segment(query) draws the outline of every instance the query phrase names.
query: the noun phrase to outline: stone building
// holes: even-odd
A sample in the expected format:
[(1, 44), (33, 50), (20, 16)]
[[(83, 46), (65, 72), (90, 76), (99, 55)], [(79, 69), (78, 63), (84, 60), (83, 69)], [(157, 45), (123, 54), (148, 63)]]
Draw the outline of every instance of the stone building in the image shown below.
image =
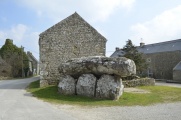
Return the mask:
[(71, 15), (65, 19), (56, 24), (40, 34), (39, 37), (40, 59), (40, 68), (41, 80), (40, 82), (41, 86), (53, 84), (57, 84), (58, 77), (59, 73), (58, 72), (58, 68), (59, 64), (71, 58), (75, 58), (91, 56), (104, 56), (105, 54), (106, 42), (107, 41), (105, 37), (104, 37), (95, 29), (89, 24), (79, 15), (75, 12), (75, 13)]
[(11, 72), (12, 73), (11, 67), (12, 69), (12, 67), (4, 61), (1, 57), (0, 55), (0, 77), (11, 77), (12, 76)]
[[(144, 56), (149, 66), (147, 70), (143, 73), (147, 75), (147, 76), (152, 77), (156, 79), (174, 80), (173, 77), (173, 70), (176, 65), (181, 61), (181, 39), (177, 39), (179, 40), (166, 41), (168, 42), (163, 42), (152, 44), (145, 45), (144, 43), (140, 43), (140, 46), (137, 47), (138, 51), (144, 54)], [(117, 48), (117, 49), (110, 57), (123, 56), (124, 54), (122, 50)], [(175, 74), (179, 74), (179, 71), (178, 73)], [(181, 79), (180, 80), (181, 82)]]
[(180, 82), (181, 84), (181, 61), (174, 67), (173, 72), (173, 80), (176, 81)]
[(34, 75), (38, 75), (39, 73), (39, 62), (38, 61), (33, 55), (30, 51), (27, 51), (27, 55), (29, 60), (29, 70), (30, 74)]

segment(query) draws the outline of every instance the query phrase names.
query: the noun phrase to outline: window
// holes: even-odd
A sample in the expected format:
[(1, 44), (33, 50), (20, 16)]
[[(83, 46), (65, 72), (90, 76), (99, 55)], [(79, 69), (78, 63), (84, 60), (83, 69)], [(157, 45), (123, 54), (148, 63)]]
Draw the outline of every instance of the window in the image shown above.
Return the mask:
[(152, 78), (153, 76), (153, 72), (151, 68), (148, 68), (147, 70), (148, 74), (149, 75), (147, 76)]

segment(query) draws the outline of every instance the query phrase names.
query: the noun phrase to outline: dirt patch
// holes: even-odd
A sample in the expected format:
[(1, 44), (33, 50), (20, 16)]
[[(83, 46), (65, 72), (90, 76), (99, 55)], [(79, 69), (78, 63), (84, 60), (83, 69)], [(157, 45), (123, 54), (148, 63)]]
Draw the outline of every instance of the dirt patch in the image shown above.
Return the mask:
[(124, 92), (135, 93), (143, 94), (150, 93), (150, 91), (140, 89), (136, 88), (124, 88)]

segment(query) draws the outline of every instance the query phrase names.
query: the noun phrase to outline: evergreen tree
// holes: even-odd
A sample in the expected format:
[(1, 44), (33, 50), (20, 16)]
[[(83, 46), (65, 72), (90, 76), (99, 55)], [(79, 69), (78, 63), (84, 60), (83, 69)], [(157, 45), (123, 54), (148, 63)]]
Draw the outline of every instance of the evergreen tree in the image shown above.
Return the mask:
[(17, 46), (13, 44), (12, 40), (8, 39), (7, 38), (5, 43), (0, 50), (0, 54), (2, 58), (3, 59), (10, 65), (12, 66), (12, 73), (13, 77), (21, 77), (22, 75), (22, 62), (23, 64), (23, 71), (26, 72), (28, 71), (29, 67), (28, 62), (28, 58), (25, 52), (24, 53), (22, 49), (17, 47)]
[(126, 45), (124, 46), (122, 50), (125, 52), (124, 58), (125, 57), (131, 59), (135, 62), (136, 66), (137, 73), (139, 73), (145, 70), (145, 68), (146, 70), (148, 66), (145, 59), (143, 58), (143, 54), (138, 52), (137, 48), (135, 48), (137, 47), (133, 45), (132, 41), (128, 39), (128, 41), (126, 41)]

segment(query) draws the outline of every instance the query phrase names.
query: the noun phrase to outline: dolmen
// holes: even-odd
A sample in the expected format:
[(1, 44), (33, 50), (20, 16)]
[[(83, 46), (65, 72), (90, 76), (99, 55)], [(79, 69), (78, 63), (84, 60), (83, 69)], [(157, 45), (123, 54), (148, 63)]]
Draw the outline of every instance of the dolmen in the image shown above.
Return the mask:
[(60, 74), (58, 89), (59, 93), (65, 95), (79, 95), (104, 99), (118, 100), (123, 93), (124, 85), (123, 86), (121, 77), (131, 76), (136, 74), (136, 67), (134, 61), (130, 59), (123, 57), (119, 57), (113, 58), (102, 56), (94, 56), (90, 57), (84, 57), (71, 59), (65, 62), (66, 63), (61, 63), (58, 69)]

